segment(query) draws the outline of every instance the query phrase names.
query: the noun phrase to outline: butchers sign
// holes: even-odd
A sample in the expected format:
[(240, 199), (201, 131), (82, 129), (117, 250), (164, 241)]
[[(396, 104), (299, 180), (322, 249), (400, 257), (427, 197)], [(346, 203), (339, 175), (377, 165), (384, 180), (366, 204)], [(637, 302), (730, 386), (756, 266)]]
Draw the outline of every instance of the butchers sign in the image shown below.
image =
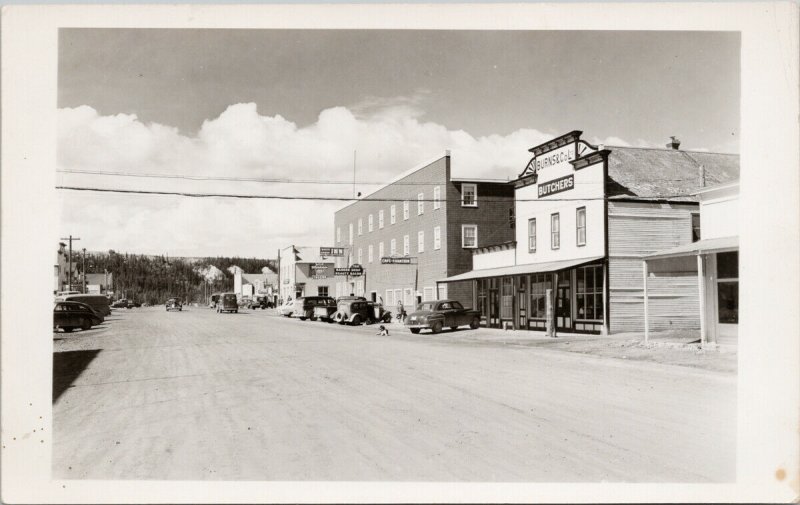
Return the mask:
[(570, 190), (574, 188), (574, 175), (570, 173), (570, 175), (549, 181), (538, 184), (538, 198), (544, 197), (565, 191)]

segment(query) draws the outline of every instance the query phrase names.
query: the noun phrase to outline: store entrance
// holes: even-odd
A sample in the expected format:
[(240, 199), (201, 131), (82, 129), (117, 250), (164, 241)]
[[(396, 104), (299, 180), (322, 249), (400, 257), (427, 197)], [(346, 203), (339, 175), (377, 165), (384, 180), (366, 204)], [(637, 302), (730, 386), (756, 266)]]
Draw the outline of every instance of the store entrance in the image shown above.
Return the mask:
[(561, 272), (558, 276), (558, 284), (556, 292), (556, 304), (555, 308), (556, 324), (556, 329), (562, 331), (572, 331), (571, 307), (570, 272)]

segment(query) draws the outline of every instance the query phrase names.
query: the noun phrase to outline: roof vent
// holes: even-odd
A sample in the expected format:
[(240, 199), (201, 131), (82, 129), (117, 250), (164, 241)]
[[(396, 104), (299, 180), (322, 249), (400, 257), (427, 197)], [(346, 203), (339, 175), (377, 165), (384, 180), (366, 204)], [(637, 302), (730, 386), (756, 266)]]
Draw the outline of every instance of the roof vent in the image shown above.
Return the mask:
[(680, 146), (681, 141), (674, 136), (671, 136), (671, 142), (667, 144), (666, 143), (666, 147), (671, 148), (675, 150), (678, 150)]

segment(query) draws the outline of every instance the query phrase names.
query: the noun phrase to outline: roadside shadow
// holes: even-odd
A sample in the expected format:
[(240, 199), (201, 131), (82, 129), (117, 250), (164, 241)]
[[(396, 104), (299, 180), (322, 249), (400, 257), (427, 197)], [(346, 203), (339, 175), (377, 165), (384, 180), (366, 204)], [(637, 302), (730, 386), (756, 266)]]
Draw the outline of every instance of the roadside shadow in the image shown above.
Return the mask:
[(73, 383), (95, 358), (102, 349), (67, 351), (53, 353), (53, 405), (58, 399)]

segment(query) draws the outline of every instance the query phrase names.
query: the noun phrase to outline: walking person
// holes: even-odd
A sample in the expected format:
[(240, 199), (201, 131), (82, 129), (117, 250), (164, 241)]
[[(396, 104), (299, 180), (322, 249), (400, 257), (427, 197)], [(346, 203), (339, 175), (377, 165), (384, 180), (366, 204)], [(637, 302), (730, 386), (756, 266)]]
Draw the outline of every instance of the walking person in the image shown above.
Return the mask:
[(405, 317), (405, 313), (403, 304), (402, 300), (398, 300), (397, 307), (397, 315), (398, 319), (402, 324), (404, 321)]

